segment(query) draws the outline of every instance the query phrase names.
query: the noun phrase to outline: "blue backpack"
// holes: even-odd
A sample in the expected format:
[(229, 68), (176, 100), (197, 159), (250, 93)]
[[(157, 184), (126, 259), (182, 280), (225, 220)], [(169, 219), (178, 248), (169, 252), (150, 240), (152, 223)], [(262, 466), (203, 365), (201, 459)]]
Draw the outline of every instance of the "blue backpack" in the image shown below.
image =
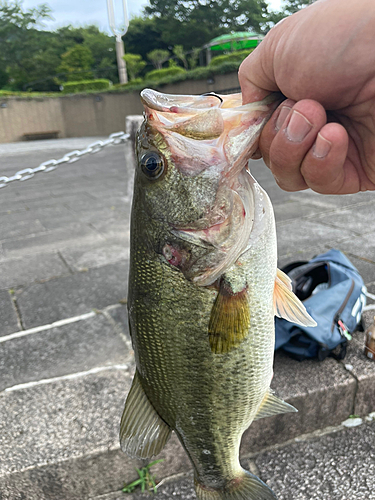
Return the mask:
[(333, 249), (325, 253), (317, 256), (308, 262), (295, 262), (282, 269), (292, 279), (293, 291), (304, 304), (309, 314), (317, 321), (317, 327), (303, 327), (276, 317), (275, 331), (276, 337), (275, 349), (281, 348), (294, 358), (301, 361), (307, 358), (317, 358), (322, 360), (331, 355), (337, 359), (343, 359), (346, 354), (347, 341), (351, 339), (351, 334), (357, 327), (361, 328), (361, 313), (366, 304), (366, 295), (367, 291), (361, 276), (344, 254), (337, 250)]

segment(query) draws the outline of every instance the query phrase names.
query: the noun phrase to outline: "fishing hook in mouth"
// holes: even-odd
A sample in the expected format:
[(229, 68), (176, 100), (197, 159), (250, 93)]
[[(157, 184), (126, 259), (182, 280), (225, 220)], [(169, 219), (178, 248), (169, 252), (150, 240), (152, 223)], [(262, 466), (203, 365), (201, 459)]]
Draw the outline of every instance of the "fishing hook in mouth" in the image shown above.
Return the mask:
[(218, 98), (220, 101), (220, 107), (223, 102), (223, 100), (220, 96), (213, 92), (207, 92), (209, 93), (204, 93), (200, 96), (212, 96)]

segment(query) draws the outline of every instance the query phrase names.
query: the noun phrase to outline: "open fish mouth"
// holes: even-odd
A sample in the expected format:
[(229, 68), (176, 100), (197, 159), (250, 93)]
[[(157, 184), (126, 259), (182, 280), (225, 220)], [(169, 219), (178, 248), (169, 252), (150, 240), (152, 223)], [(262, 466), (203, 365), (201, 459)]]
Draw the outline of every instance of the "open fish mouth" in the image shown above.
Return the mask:
[(175, 166), (183, 176), (193, 177), (202, 173), (214, 170), (220, 173), (224, 182), (230, 184), (246, 165), (248, 160), (257, 148), (259, 136), (264, 125), (282, 99), (280, 94), (272, 94), (260, 102), (242, 105), (241, 94), (225, 95), (180, 96), (163, 94), (146, 88), (141, 94), (142, 101), (145, 107), (145, 115), (154, 130), (162, 135), (170, 151), (173, 162)]

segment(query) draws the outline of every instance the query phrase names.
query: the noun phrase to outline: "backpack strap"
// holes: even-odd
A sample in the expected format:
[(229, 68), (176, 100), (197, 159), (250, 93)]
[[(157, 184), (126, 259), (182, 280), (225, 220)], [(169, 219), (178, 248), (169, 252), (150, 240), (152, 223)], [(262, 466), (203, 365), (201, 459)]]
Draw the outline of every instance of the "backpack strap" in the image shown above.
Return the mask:
[(296, 266), (289, 270), (288, 276), (292, 279), (293, 291), (302, 302), (313, 294), (312, 293), (316, 286), (322, 283), (329, 283), (330, 279), (329, 270), (329, 262), (317, 262), (312, 264), (306, 263)]
[(289, 264), (282, 268), (282, 270), (285, 274), (289, 274), (290, 271), (298, 267), (308, 264), (308, 261), (296, 261)]

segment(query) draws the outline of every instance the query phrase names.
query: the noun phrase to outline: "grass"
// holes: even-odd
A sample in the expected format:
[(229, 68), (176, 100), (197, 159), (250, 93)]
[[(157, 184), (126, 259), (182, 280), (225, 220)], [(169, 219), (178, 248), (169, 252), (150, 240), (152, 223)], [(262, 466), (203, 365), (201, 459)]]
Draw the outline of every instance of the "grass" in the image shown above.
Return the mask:
[(126, 484), (122, 490), (125, 493), (130, 493), (134, 491), (138, 486), (142, 492), (149, 491), (147, 492), (153, 491), (153, 493), (157, 493), (157, 485), (155, 481), (155, 478), (151, 472), (150, 469), (156, 464), (164, 460), (157, 460), (150, 463), (144, 467), (140, 469), (135, 469), (140, 477), (133, 482)]
[(25, 98), (40, 97), (52, 97), (59, 96), (63, 93), (51, 92), (28, 92), (16, 91), (0, 90), (0, 99), (12, 97), (21, 97)]

